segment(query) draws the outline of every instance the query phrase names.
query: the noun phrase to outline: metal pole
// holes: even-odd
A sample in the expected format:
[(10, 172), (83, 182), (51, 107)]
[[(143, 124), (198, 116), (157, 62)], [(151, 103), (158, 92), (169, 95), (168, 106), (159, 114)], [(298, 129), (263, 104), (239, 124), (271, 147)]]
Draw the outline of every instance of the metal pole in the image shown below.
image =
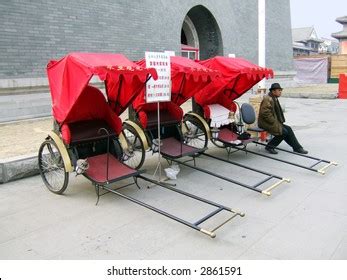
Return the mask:
[(158, 100), (157, 105), (157, 131), (158, 129), (157, 135), (158, 155), (158, 162), (155, 170), (153, 176), (154, 179), (158, 171), (158, 180), (160, 183), (161, 179), (161, 150), (160, 146), (161, 142), (160, 127), (160, 103)]
[(158, 182), (150, 179), (141, 175), (137, 176), (137, 177), (150, 182), (157, 185), (181, 194), (192, 198), (211, 205), (219, 208), (223, 208), (225, 210), (232, 212), (238, 212), (230, 208), (217, 203), (203, 198), (190, 193), (185, 192), (179, 189), (171, 187), (166, 184), (162, 182)]
[(158, 100), (157, 105), (158, 125), (158, 158), (159, 174), (159, 181), (161, 181), (161, 143), (160, 126), (160, 103)]
[[(310, 159), (315, 160), (326, 163), (330, 163), (330, 161), (324, 159), (320, 159), (309, 155), (303, 154), (298, 154), (298, 153), (283, 149), (279, 147), (276, 147), (276, 149), (282, 151), (293, 154), (298, 156), (303, 157)], [(264, 146), (266, 146), (266, 144), (256, 141), (253, 141), (253, 143), (258, 144)]]
[(203, 172), (207, 174), (218, 178), (241, 186), (257, 192), (262, 192), (261, 190), (254, 188), (251, 186), (237, 181), (221, 175), (211, 172), (205, 169), (200, 168), (195, 166), (190, 165), (184, 162), (174, 159), (169, 159), (183, 165), (199, 171)]
[(177, 217), (171, 214), (152, 206), (134, 198), (123, 194), (112, 189), (108, 187), (104, 186), (102, 186), (102, 188), (121, 197), (131, 201), (144, 207), (163, 215), (168, 217), (176, 221), (186, 225), (196, 230), (200, 231), (202, 229), (201, 228), (191, 223)]
[(276, 178), (278, 179), (282, 179), (284, 178), (267, 172), (250, 167), (246, 166), (242, 164), (238, 163), (228, 160), (211, 155), (204, 152), (204, 153), (201, 154), (203, 155), (228, 163), (244, 168), (245, 168), (252, 171), (266, 175), (270, 177)]
[(102, 133), (101, 132), (101, 131), (105, 131), (107, 136), (107, 156), (106, 173), (106, 179), (108, 183), (109, 179), (109, 175), (108, 177), (109, 173), (109, 145), (110, 135), (107, 129), (102, 127), (98, 130), (98, 134)]
[[(233, 148), (236, 149), (240, 151), (244, 151), (244, 152), (253, 154), (257, 155), (270, 159), (295, 166), (306, 169), (311, 171), (318, 172), (318, 170), (313, 168), (308, 167), (300, 164), (295, 163), (281, 159), (269, 156), (259, 153), (255, 152), (250, 150), (240, 149), (236, 147)], [(288, 152), (290, 152), (289, 150)]]
[(223, 210), (223, 208), (218, 208), (214, 211), (213, 211), (207, 215), (196, 222), (194, 224), (197, 226), (207, 220)]
[[(258, 63), (260, 67), (265, 67), (266, 65), (266, 13), (265, 15), (266, 0), (258, 0)], [(258, 86), (261, 88), (265, 88), (265, 81), (264, 79), (259, 82)]]

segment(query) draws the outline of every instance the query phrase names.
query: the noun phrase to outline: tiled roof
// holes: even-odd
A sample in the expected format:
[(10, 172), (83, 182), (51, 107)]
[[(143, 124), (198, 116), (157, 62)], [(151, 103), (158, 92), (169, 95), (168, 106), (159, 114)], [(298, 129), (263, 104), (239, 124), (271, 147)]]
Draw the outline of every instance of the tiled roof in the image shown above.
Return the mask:
[(313, 30), (313, 27), (305, 27), (301, 28), (293, 28), (292, 31), (292, 37), (294, 42), (302, 41), (306, 41), (310, 36)]
[(318, 38), (312, 38), (311, 35), (313, 32), (315, 33), (314, 27), (312, 25), (311, 27), (295, 28), (292, 29), (292, 38), (293, 42), (306, 42), (310, 40), (310, 41), (323, 42), (323, 41)]
[(345, 26), (344, 27), (342, 31), (334, 33), (331, 34), (331, 36), (337, 39), (343, 39), (347, 38), (347, 31), (346, 27), (347, 21), (347, 16), (342, 16), (344, 17), (339, 17), (335, 20), (340, 23)]
[(343, 31), (345, 30), (339, 32), (333, 33), (332, 32), (331, 36), (337, 39), (342, 39), (347, 38), (347, 31)]
[(311, 50), (311, 48), (305, 46), (303, 43), (299, 43), (295, 42), (294, 44), (293, 42), (293, 49), (309, 50)]

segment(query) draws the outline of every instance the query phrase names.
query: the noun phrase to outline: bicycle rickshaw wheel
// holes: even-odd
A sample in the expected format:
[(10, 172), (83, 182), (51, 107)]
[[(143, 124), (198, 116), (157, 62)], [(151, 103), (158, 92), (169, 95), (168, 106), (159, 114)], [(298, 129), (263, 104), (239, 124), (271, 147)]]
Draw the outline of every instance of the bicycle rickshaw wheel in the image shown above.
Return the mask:
[(195, 117), (187, 115), (185, 115), (183, 121), (183, 125), (185, 126), (186, 130), (186, 131), (183, 136), (186, 144), (194, 147), (200, 149), (206, 148), (208, 144), (208, 137), (207, 132), (203, 124)]
[(61, 154), (57, 146), (53, 140), (45, 140), (41, 145), (39, 149), (38, 160), (40, 174), (47, 188), (52, 192), (56, 194), (62, 194), (66, 189), (68, 185), (69, 178), (69, 174), (65, 168), (63, 159)]
[(141, 168), (144, 162), (145, 158), (145, 153), (146, 153), (143, 142), (137, 131), (131, 126), (127, 124), (124, 124), (123, 131), (125, 137), (127, 142), (128, 148), (128, 150), (123, 151), (123, 163), (124, 163), (130, 167), (137, 169)]

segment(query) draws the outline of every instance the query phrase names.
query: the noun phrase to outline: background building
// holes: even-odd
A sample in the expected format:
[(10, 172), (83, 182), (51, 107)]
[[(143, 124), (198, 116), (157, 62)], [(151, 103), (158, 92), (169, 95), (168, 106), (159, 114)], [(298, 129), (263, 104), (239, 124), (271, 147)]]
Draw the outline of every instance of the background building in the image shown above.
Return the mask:
[[(177, 55), (181, 55), (203, 59), (218, 55), (227, 56), (231, 54), (248, 59), (254, 63), (258, 64), (258, 0), (173, 0), (136, 0), (132, 1), (120, 0), (63, 0), (59, 1), (29, 0), (0, 1), (0, 95), (13, 96), (12, 93), (20, 94), (48, 92), (45, 68), (50, 59), (58, 59), (73, 51), (122, 53), (132, 60), (143, 58), (145, 51), (174, 51)], [(288, 0), (266, 0), (266, 66), (274, 69), (277, 78), (294, 76), (293, 67), (291, 37), (290, 4)], [(23, 106), (28, 106), (30, 110), (45, 98), (45, 104), (49, 102), (49, 95), (41, 95), (37, 101), (31, 95)], [(20, 108), (14, 107), (5, 112), (0, 105), (5, 118)], [(20, 102), (11, 97), (6, 104)]]
[[(108, 52), (123, 53), (130, 58), (135, 60), (143, 57), (145, 51), (157, 51), (172, 50), (180, 55), (182, 43), (190, 46), (199, 49), (200, 59), (204, 59), (217, 55), (226, 55), (233, 53), (257, 63), (258, 39), (258, 0), (225, 0), (213, 1), (207, 0), (197, 1), (193, 0), (159, 1), (155, 0), (135, 1), (120, 0), (116, 1), (101, 0), (97, 1), (68, 0), (56, 1), (35, 0), (31, 1), (13, 0), (8, 2), (4, 1), (0, 2), (0, 22), (2, 27), (0, 31), (0, 79), (27, 78), (41, 77), (45, 76), (45, 67), (49, 59), (62, 57), (67, 53), (73, 51)], [(267, 58), (266, 62), (268, 66), (281, 71), (292, 70), (290, 17), (289, 0), (267, 0), (266, 12), (267, 44)]]
[(328, 54), (337, 54), (339, 51), (339, 43), (338, 41), (334, 39), (324, 38), (322, 36), (321, 40), (323, 41), (319, 46), (319, 53)]
[(293, 28), (292, 30), (293, 48), (293, 52), (294, 56), (307, 55), (318, 54), (320, 44), (323, 43), (323, 40), (319, 39), (315, 30), (313, 26), (309, 27), (297, 28)]
[(341, 16), (343, 17), (339, 17), (335, 20), (339, 23), (343, 25), (343, 30), (339, 32), (333, 33), (332, 36), (333, 37), (339, 40), (339, 53), (342, 54), (347, 54), (347, 16)]

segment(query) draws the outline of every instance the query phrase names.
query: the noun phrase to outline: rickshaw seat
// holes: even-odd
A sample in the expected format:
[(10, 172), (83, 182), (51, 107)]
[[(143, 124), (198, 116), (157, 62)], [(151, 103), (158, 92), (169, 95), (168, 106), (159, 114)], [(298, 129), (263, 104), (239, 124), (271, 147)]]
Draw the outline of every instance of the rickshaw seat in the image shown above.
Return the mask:
[(212, 104), (204, 106), (204, 108), (207, 113), (208, 110), (209, 118), (211, 121), (210, 126), (213, 127), (219, 127), (231, 123), (233, 120), (230, 119), (230, 110), (219, 104)]
[[(243, 103), (240, 110), (241, 112), (242, 121), (249, 125), (254, 124), (256, 121), (256, 115), (253, 106), (247, 103)], [(257, 132), (264, 132), (265, 130), (256, 126), (251, 126), (253, 127), (248, 127), (248, 129), (246, 130)]]
[(186, 156), (192, 156), (202, 152), (206, 150), (208, 148), (199, 149), (195, 147), (190, 146), (181, 142), (175, 138), (174, 137), (170, 137), (161, 140), (162, 142), (161, 153), (164, 157), (171, 158), (180, 158)]
[(101, 138), (107, 136), (106, 132), (100, 129), (105, 128), (110, 136), (114, 136), (116, 135), (113, 129), (109, 126), (107, 122), (103, 120), (88, 120), (86, 121), (82, 121), (76, 122), (69, 124), (69, 126), (71, 137), (70, 144), (76, 144), (81, 142), (90, 141), (96, 140)]
[(237, 108), (235, 103), (233, 102), (231, 102), (226, 99), (218, 99), (220, 100), (215, 100), (215, 102), (209, 102), (203, 105), (199, 104), (202, 108), (204, 113), (204, 117), (207, 119), (210, 119), (211, 114), (210, 110), (209, 105), (217, 104), (222, 106), (223, 107), (227, 109), (231, 112), (236, 112), (236, 108)]
[(74, 143), (86, 140), (97, 138), (104, 137), (106, 132), (98, 133), (100, 128), (106, 128), (110, 134), (117, 135), (122, 131), (122, 123), (120, 119), (110, 108), (102, 92), (98, 89), (91, 86), (87, 86), (82, 93), (71, 110), (64, 123), (61, 128), (62, 137), (65, 143), (68, 144)]
[(242, 118), (243, 121), (247, 124), (253, 124), (256, 120), (256, 116), (255, 111), (252, 105), (251, 105), (247, 103), (243, 103), (241, 106), (240, 110)]
[[(142, 172), (133, 169), (122, 163), (111, 154), (104, 153), (99, 155), (93, 156), (88, 158), (89, 167), (84, 174), (86, 177), (99, 184), (104, 184), (107, 182), (111, 183), (120, 180), (132, 177), (142, 173)], [(108, 163), (108, 174), (107, 171), (107, 161)]]
[[(179, 121), (175, 119), (169, 111), (165, 110), (161, 110), (160, 113), (160, 121), (161, 125), (169, 125), (178, 123)], [(147, 128), (152, 128), (157, 126), (158, 124), (158, 120), (157, 111), (151, 111), (146, 113), (147, 115)]]
[[(183, 111), (181, 107), (177, 105), (172, 102), (164, 102), (160, 104), (160, 121), (161, 125), (170, 125), (180, 123), (183, 117)], [(157, 104), (153, 103), (149, 104), (145, 104), (138, 112), (138, 117), (141, 124), (143, 128), (147, 128), (148, 129), (156, 127), (158, 124), (157, 108)]]
[(221, 141), (221, 142), (231, 146), (238, 146), (248, 144), (255, 140), (252, 138), (242, 140), (241, 141), (239, 137), (240, 135), (234, 132), (228, 128), (225, 127), (221, 129), (220, 130), (218, 137), (218, 140)]

